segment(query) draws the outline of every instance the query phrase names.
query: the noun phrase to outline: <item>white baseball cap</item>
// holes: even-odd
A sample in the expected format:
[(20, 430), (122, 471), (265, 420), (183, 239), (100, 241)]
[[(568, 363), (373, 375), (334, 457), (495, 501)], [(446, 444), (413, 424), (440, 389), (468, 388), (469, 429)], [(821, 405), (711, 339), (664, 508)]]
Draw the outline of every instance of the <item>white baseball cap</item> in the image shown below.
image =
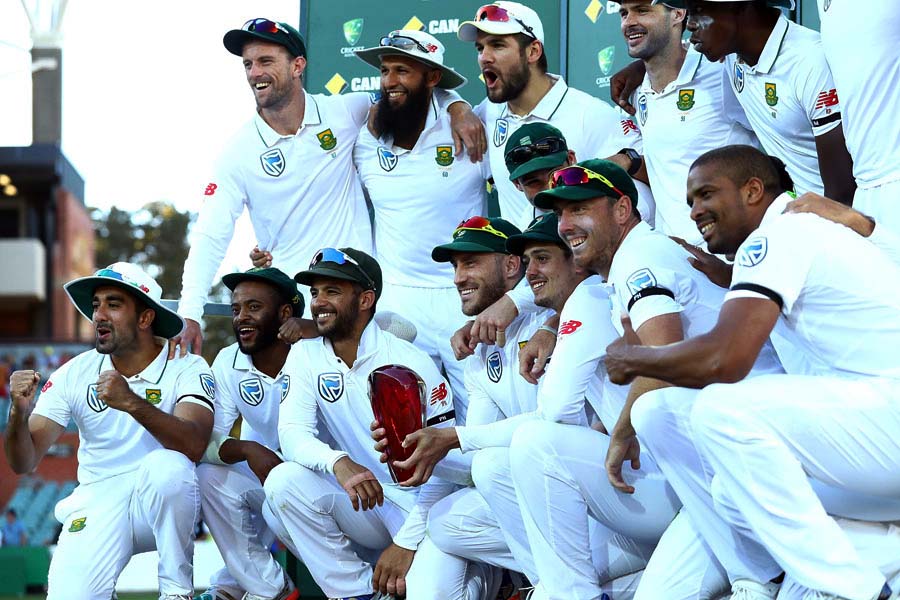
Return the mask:
[(379, 46), (355, 51), (356, 55), (365, 62), (377, 68), (381, 67), (381, 57), (387, 55), (409, 56), (428, 66), (441, 70), (442, 76), (437, 85), (441, 88), (452, 89), (465, 85), (467, 79), (443, 63), (445, 49), (442, 43), (433, 36), (425, 32), (417, 30), (394, 30), (382, 39)]
[(94, 275), (75, 279), (65, 284), (64, 288), (71, 301), (82, 315), (92, 321), (93, 311), (93, 296), (96, 288), (103, 286), (113, 286), (122, 288), (141, 300), (156, 313), (152, 326), (153, 331), (156, 335), (167, 339), (177, 336), (184, 328), (184, 321), (179, 315), (161, 304), (162, 289), (156, 281), (136, 265), (125, 262), (118, 262), (97, 271)]
[(542, 23), (536, 12), (532, 9), (518, 2), (498, 1), (493, 3), (482, 6), (477, 12), (474, 20), (463, 22), (459, 27), (457, 34), (460, 40), (468, 42), (475, 42), (479, 30), (485, 33), (497, 35), (508, 35), (522, 33), (544, 44), (544, 31)]
[[(663, 4), (672, 8), (687, 9), (687, 0), (652, 0), (652, 4)], [(795, 0), (767, 0), (767, 4), (772, 7), (784, 8), (792, 10), (795, 9)], [(705, 0), (711, 2), (748, 2), (754, 0)]]

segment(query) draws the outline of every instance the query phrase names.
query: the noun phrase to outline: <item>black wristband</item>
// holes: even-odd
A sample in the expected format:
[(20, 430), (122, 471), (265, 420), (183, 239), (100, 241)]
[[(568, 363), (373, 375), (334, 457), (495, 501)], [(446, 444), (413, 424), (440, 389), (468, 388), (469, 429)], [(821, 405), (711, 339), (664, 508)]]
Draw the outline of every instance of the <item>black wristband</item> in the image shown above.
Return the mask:
[(634, 177), (641, 168), (643, 164), (643, 159), (642, 155), (632, 148), (623, 148), (617, 153), (625, 156), (629, 158), (631, 162), (627, 170), (628, 175)]

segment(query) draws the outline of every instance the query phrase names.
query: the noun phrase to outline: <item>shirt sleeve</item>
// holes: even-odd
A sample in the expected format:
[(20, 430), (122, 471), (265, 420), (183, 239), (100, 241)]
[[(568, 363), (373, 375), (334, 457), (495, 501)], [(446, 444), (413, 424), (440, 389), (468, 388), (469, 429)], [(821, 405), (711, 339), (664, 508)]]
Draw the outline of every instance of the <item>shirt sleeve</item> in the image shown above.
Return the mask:
[(195, 355), (189, 354), (184, 357), (173, 359), (177, 361), (184, 361), (188, 363), (182, 366), (182, 370), (176, 381), (176, 403), (187, 402), (200, 405), (215, 413), (216, 385), (214, 377), (210, 368), (202, 357)]
[(638, 261), (633, 261), (629, 264), (623, 265), (625, 268), (618, 271), (613, 283), (618, 302), (628, 313), (634, 329), (638, 330), (644, 323), (657, 316), (682, 312), (683, 308), (676, 298), (677, 284), (677, 277), (674, 272), (664, 267), (658, 266), (651, 268)]
[(896, 264), (900, 265), (900, 237), (887, 227), (876, 223), (873, 233), (869, 236), (868, 240), (883, 252)]
[(590, 382), (598, 376), (597, 370), (605, 348), (619, 336), (613, 327), (606, 304), (600, 305), (595, 297), (575, 291), (578, 297), (572, 296), (563, 311), (558, 332), (558, 340), (538, 394), (537, 403), (537, 412), (542, 419), (565, 424), (585, 424), (585, 402)]
[(214, 362), (212, 368), (214, 378), (217, 382), (217, 386), (215, 402), (215, 413), (213, 431), (223, 435), (228, 435), (239, 417), (240, 413), (236, 405), (232, 387), (228, 383), (228, 373), (231, 369), (229, 362), (229, 357), (225, 357), (227, 349), (222, 351)]
[[(68, 396), (69, 392), (67, 382), (68, 365), (72, 364), (71, 360), (60, 369), (56, 370), (42, 387), (32, 414), (43, 416), (64, 427), (68, 425), (73, 416)], [(80, 393), (87, 394), (89, 390), (85, 389)]]
[(785, 215), (780, 217), (777, 223), (758, 230), (743, 243), (736, 254), (731, 287), (724, 300), (746, 297), (764, 297), (773, 300), (785, 315), (790, 315), (795, 303), (799, 297), (812, 264), (813, 252), (808, 244), (797, 241), (797, 231), (805, 218), (819, 218), (809, 215)]
[(489, 447), (508, 447), (516, 428), (525, 420), (534, 418), (534, 413), (528, 413), (527, 418), (520, 415), (508, 418), (502, 412), (483, 387), (480, 375), (483, 371), (484, 365), (482, 361), (470, 358), (466, 368), (465, 378), (469, 404), (466, 425), (455, 429), (460, 443), (460, 452), (467, 453)]
[(807, 114), (812, 127), (814, 136), (818, 137), (834, 129), (841, 124), (841, 110), (837, 90), (821, 44), (817, 43), (805, 56), (804, 65), (807, 70), (806, 77), (798, 78), (798, 100)]
[(427, 523), (428, 513), (433, 505), (439, 500), (447, 496), (458, 488), (455, 484), (433, 476), (428, 481), (422, 485), (418, 492), (416, 503), (412, 508), (404, 523), (393, 538), (393, 542), (399, 546), (414, 551), (425, 536)]
[(461, 102), (471, 107), (471, 106), (460, 94), (453, 90), (449, 90), (441, 88), (434, 88), (434, 96), (438, 105), (442, 110), (447, 111), (454, 103)]
[(243, 211), (247, 198), (246, 191), (240, 181), (236, 165), (226, 166), (224, 156), (218, 164), (214, 179), (204, 190), (204, 201), (199, 213), (198, 219), (190, 234), (190, 247), (183, 273), (179, 312), (183, 317), (199, 322), (212, 284), (233, 236), (235, 223)]
[[(310, 469), (333, 474), (334, 464), (348, 453), (334, 450), (317, 438), (318, 430), (317, 404), (313, 385), (291, 385), (280, 408), (278, 426), (279, 443), (286, 459), (302, 465)], [(309, 357), (305, 354), (298, 358), (296, 352), (292, 351), (288, 356), (284, 371), (290, 373), (293, 381), (315, 381), (303, 366)]]
[(361, 127), (367, 122), (369, 110), (376, 100), (377, 96), (367, 92), (355, 92), (341, 96), (344, 100), (346, 109), (350, 117), (357, 128)]
[(624, 148), (633, 148), (642, 152), (642, 138), (638, 128), (627, 126), (626, 121), (632, 122), (608, 104), (596, 98), (591, 98), (589, 105), (583, 108), (583, 140), (579, 147), (572, 148), (576, 153), (579, 160), (598, 157), (605, 158), (614, 154)]
[(506, 296), (512, 300), (517, 310), (519, 315), (530, 314), (544, 310), (544, 308), (535, 304), (533, 291), (525, 278), (523, 277), (519, 284), (511, 290), (506, 292)]

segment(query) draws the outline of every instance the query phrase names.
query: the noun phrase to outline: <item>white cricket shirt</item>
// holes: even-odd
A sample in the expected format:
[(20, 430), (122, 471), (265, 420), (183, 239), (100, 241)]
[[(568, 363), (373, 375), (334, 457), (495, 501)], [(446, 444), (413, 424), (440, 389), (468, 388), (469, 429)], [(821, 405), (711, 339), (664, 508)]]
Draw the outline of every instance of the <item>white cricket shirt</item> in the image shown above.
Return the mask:
[(376, 139), (365, 125), (360, 129), (353, 159), (374, 210), (375, 253), (381, 265), (385, 283), (415, 287), (452, 288), (453, 272), (451, 263), (439, 263), (431, 260), (431, 250), (447, 240), (460, 222), (472, 216), (486, 214), (486, 180), (491, 176), (486, 160), (473, 164), (465, 154), (456, 158), (449, 116), (432, 96), (425, 126), (413, 148), (409, 150), (395, 146), (392, 139)]
[(841, 110), (836, 89), (818, 33), (796, 24), (781, 16), (777, 22), (755, 66), (750, 66), (740, 61), (734, 53), (725, 57), (731, 85), (765, 151), (783, 160), (799, 194), (810, 191), (822, 194), (824, 190), (819, 167), (815, 138), (829, 132), (841, 123)]
[(795, 350), (803, 353), (811, 364), (827, 373), (852, 377), (869, 376), (900, 378), (900, 355), (897, 351), (897, 341), (900, 337), (900, 267), (872, 243), (845, 227), (809, 214), (781, 214), (792, 197), (783, 193), (768, 209), (760, 225), (741, 246), (736, 256), (731, 288), (725, 300), (746, 297), (770, 298), (781, 307), (778, 330)]
[(508, 137), (524, 124), (534, 122), (547, 122), (561, 131), (567, 142), (568, 147), (576, 152), (578, 160), (608, 157), (626, 147), (642, 150), (640, 135), (627, 118), (622, 117), (608, 104), (577, 89), (568, 87), (564, 79), (556, 75), (549, 75), (557, 81), (530, 113), (523, 116), (513, 114), (506, 103), (492, 103), (486, 98), (474, 109), (485, 123), (491, 172), (498, 194), (501, 216), (524, 231), (535, 215), (535, 209), (509, 179), (509, 172), (504, 161), (505, 145)]
[[(100, 372), (115, 369), (109, 356), (91, 350), (78, 355), (57, 370), (44, 386), (32, 413), (48, 418), (64, 427), (74, 418), (79, 433), (78, 464), (78, 480), (80, 484), (88, 484), (136, 470), (142, 460), (148, 453), (163, 447), (155, 437), (128, 413), (110, 408), (97, 398), (96, 385)], [(132, 392), (154, 405), (162, 411), (171, 414), (178, 402), (187, 401), (205, 406), (213, 411), (215, 392), (215, 384), (211, 371), (202, 357), (190, 354), (167, 361), (168, 347), (164, 344), (160, 353), (142, 372), (126, 380)]]
[(818, 0), (822, 45), (840, 95), (846, 144), (854, 162), (853, 171), (859, 188), (866, 189), (900, 179), (900, 100), (897, 89), (900, 76), (900, 4), (895, 0), (868, 0), (863, 4), (850, 0)]
[(659, 93), (653, 91), (648, 74), (639, 90), (635, 92), (632, 104), (638, 109), (634, 119), (640, 129), (643, 140), (644, 156), (656, 204), (655, 229), (666, 234), (680, 237), (693, 244), (703, 244), (702, 237), (690, 216), (690, 210), (686, 201), (686, 185), (690, 167), (696, 158), (708, 151), (728, 145), (741, 144), (759, 147), (759, 143), (749, 124), (743, 109), (731, 91), (723, 86), (724, 64), (710, 62), (691, 47), (687, 52), (679, 76)]
[(180, 315), (199, 321), (211, 285), (233, 235), (235, 221), (247, 206), (259, 247), (273, 253), (273, 264), (291, 276), (307, 267), (314, 254), (323, 247), (351, 247), (371, 253), (372, 246), (371, 227), (359, 178), (352, 162), (352, 150), (361, 125), (365, 122), (372, 98), (366, 93), (329, 96), (305, 93), (306, 104), (303, 121), (296, 134), (283, 136), (274, 131), (258, 114), (233, 137), (218, 160), (214, 175), (204, 193), (204, 201), (191, 234), (191, 248), (183, 273)]

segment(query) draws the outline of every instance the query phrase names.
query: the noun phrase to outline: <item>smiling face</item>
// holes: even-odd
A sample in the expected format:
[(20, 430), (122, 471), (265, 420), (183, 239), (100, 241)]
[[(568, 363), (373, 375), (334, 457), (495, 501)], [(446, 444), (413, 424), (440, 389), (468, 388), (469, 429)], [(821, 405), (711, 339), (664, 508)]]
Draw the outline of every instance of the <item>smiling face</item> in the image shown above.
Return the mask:
[(737, 51), (737, 35), (740, 24), (738, 14), (740, 2), (728, 2), (720, 3), (701, 0), (689, 0), (688, 5), (687, 30), (691, 33), (690, 40), (696, 50), (700, 52), (711, 62), (717, 62), (726, 56)]
[(294, 96), (300, 92), (300, 79), (306, 65), (306, 60), (302, 57), (293, 58), (282, 45), (259, 41), (250, 41), (245, 44), (242, 51), (242, 59), (248, 83), (252, 89), (259, 109), (276, 109), (287, 105)]
[(524, 259), (526, 264), (525, 277), (533, 292), (535, 304), (543, 307), (556, 309), (561, 308), (580, 279), (576, 273), (577, 269), (571, 253), (565, 250), (557, 244), (550, 242), (534, 242), (527, 245), (524, 252)]
[(408, 100), (410, 96), (420, 96), (426, 94), (427, 90), (433, 88), (440, 79), (440, 71), (428, 67), (421, 62), (411, 57), (392, 55), (386, 55), (381, 58), (381, 94), (386, 97), (392, 107), (403, 106)]
[(706, 163), (690, 169), (687, 186), (688, 202), (691, 208), (691, 215), (711, 252), (718, 254), (733, 254), (756, 226), (750, 217), (743, 199), (748, 194), (747, 185), (740, 186), (722, 172), (721, 168), (715, 163)]
[(670, 45), (679, 45), (681, 36), (681, 24), (683, 20), (685, 11), (671, 9), (662, 5), (651, 5), (650, 0), (625, 0), (620, 6), (621, 29), (628, 48), (628, 52), (631, 57), (646, 60), (657, 56)]
[[(284, 304), (275, 288), (261, 281), (246, 280), (238, 284), (233, 291), (231, 304), (233, 329), (241, 352), (251, 355), (268, 348), (278, 342), (277, 335), (281, 325), (289, 314), (290, 307)], [(285, 308), (289, 313), (285, 316)]]
[(477, 315), (501, 298), (506, 291), (505, 268), (505, 260), (510, 257), (504, 254), (487, 252), (454, 252), (451, 257), (451, 262), (454, 268), (454, 281), (460, 297), (462, 312), (469, 317)]
[(576, 266), (591, 272), (607, 275), (621, 235), (620, 227), (617, 223), (616, 204), (604, 196), (579, 202), (557, 201), (554, 210), (559, 219), (559, 234), (572, 251)]
[[(119, 355), (137, 348), (140, 327), (149, 327), (155, 313), (136, 300), (131, 294), (116, 286), (101, 286), (95, 289), (92, 302), (93, 310), (92, 321), (95, 331), (95, 349), (102, 354)], [(149, 313), (149, 317), (143, 313)]]
[(350, 338), (360, 317), (362, 294), (368, 294), (375, 296), (372, 290), (363, 291), (360, 285), (345, 280), (325, 277), (317, 277), (312, 282), (310, 289), (312, 299), (311, 308), (311, 313), (319, 334), (334, 341)]
[(518, 98), (526, 88), (531, 78), (531, 72), (529, 66), (529, 55), (534, 44), (540, 45), (537, 41), (523, 49), (514, 35), (499, 35), (487, 34), (479, 31), (475, 43), (478, 54), (478, 62), (482, 72), (488, 98), (493, 103), (507, 102)]

